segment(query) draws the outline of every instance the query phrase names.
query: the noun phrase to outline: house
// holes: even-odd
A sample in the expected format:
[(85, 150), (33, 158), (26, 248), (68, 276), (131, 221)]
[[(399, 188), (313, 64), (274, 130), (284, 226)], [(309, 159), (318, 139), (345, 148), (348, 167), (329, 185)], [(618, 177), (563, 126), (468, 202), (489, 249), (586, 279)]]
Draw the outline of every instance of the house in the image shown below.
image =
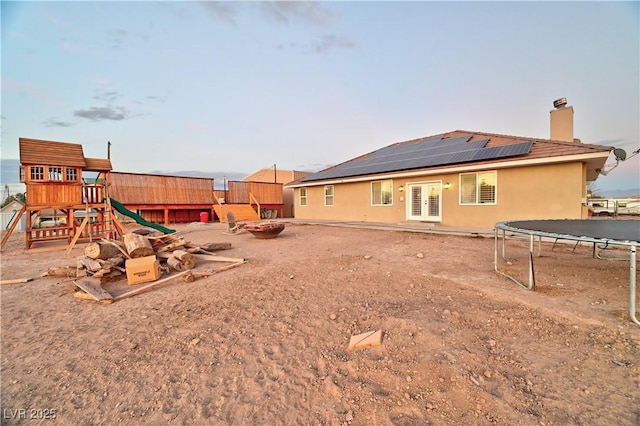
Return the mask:
[[(274, 165), (274, 167), (262, 169), (244, 178), (243, 181), (286, 184), (309, 175), (309, 172), (291, 170), (279, 169)], [(294, 189), (283, 187), (282, 204), (279, 214), (282, 217), (289, 218), (294, 217)]]
[(15, 225), (15, 230), (24, 231), (26, 227), (26, 218), (22, 212), (25, 205), (20, 201), (14, 198), (13, 200), (1, 208), (0, 209), (0, 225), (2, 230), (7, 230), (13, 225), (14, 221), (18, 221)]
[(584, 144), (573, 137), (573, 107), (567, 107), (565, 98), (554, 102), (555, 109), (551, 111), (551, 140), (459, 130), (393, 144), (302, 178), (285, 186), (294, 189), (296, 202), (295, 218), (306, 220), (333, 220), (389, 223), (424, 222), (439, 226), (492, 229), (498, 221), (532, 219), (586, 218), (588, 214), (587, 198), (587, 183), (596, 180), (614, 147)]

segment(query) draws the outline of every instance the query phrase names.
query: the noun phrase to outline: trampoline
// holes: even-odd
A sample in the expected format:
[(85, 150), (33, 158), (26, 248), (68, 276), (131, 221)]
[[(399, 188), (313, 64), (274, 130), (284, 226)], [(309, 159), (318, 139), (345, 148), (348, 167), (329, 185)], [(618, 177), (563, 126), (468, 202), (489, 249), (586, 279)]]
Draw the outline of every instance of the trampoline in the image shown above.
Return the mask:
[[(630, 270), (629, 281), (629, 314), (631, 319), (636, 325), (640, 325), (640, 321), (636, 318), (636, 250), (640, 242), (640, 220), (630, 220), (588, 219), (582, 220), (563, 219), (559, 220), (529, 220), (500, 222), (495, 225), (494, 234), (494, 271), (506, 277), (527, 290), (535, 290), (535, 277), (533, 260), (534, 244), (534, 237), (538, 236), (539, 248), (543, 237), (557, 240), (567, 240), (576, 241), (576, 245), (580, 242), (593, 243), (593, 250), (594, 256), (602, 259), (597, 252), (598, 244), (602, 249), (611, 246), (617, 246), (628, 247), (629, 253)], [(528, 284), (524, 284), (514, 277), (500, 270), (498, 262), (499, 231), (502, 231), (502, 259), (506, 259), (506, 232), (529, 236), (529, 275)]]

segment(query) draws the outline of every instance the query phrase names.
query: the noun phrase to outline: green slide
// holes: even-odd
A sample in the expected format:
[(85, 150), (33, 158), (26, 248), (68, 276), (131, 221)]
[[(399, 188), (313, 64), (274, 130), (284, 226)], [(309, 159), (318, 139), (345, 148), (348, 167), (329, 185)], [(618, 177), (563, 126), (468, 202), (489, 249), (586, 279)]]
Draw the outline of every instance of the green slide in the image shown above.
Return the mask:
[(110, 197), (112, 207), (120, 213), (133, 219), (139, 224), (148, 227), (158, 230), (164, 234), (169, 234), (177, 232), (172, 229), (167, 228), (161, 225), (153, 223), (147, 221), (142, 217), (135, 213), (129, 210), (122, 204), (116, 200)]

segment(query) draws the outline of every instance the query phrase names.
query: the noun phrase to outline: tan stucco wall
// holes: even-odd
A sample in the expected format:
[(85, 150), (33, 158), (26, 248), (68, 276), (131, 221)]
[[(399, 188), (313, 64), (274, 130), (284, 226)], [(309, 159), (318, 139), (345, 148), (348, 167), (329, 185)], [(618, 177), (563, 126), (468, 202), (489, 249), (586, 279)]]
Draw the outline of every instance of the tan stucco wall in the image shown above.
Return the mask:
[(566, 107), (550, 111), (550, 139), (569, 142), (574, 142), (574, 135), (573, 122), (574, 112), (573, 107)]
[(535, 219), (582, 218), (585, 213), (582, 206), (582, 200), (585, 195), (584, 166), (580, 163), (525, 167), (497, 170), (497, 205), (459, 205), (459, 174), (417, 177), (408, 179), (393, 179), (393, 205), (385, 206), (370, 206), (370, 182), (334, 184), (334, 207), (324, 207), (324, 186), (307, 187), (307, 206), (299, 206), (299, 187), (295, 191), (295, 217), (299, 219), (353, 221), (396, 223), (406, 222), (405, 192), (399, 192), (399, 186), (406, 188), (408, 183), (427, 182), (450, 182), (450, 189), (442, 189), (442, 220), (440, 224), (444, 226), (484, 228), (493, 228), (496, 222), (520, 219)]

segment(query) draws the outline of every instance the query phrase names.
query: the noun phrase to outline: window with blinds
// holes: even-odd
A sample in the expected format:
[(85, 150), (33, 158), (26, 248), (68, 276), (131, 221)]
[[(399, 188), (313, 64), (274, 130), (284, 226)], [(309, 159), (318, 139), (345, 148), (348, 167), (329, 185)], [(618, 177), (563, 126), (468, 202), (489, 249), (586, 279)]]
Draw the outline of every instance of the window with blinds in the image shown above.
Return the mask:
[(374, 206), (391, 205), (393, 201), (392, 192), (392, 180), (386, 180), (384, 181), (377, 181), (371, 183), (371, 205)]
[(307, 204), (307, 188), (300, 188), (299, 195), (299, 205), (302, 206), (306, 206)]
[(326, 185), (325, 188), (325, 206), (333, 206), (334, 204), (334, 186), (332, 185)]
[(488, 204), (492, 205), (496, 204), (496, 196), (497, 174), (496, 170), (488, 172), (461, 174), (460, 177), (460, 204), (469, 205), (484, 204)]

